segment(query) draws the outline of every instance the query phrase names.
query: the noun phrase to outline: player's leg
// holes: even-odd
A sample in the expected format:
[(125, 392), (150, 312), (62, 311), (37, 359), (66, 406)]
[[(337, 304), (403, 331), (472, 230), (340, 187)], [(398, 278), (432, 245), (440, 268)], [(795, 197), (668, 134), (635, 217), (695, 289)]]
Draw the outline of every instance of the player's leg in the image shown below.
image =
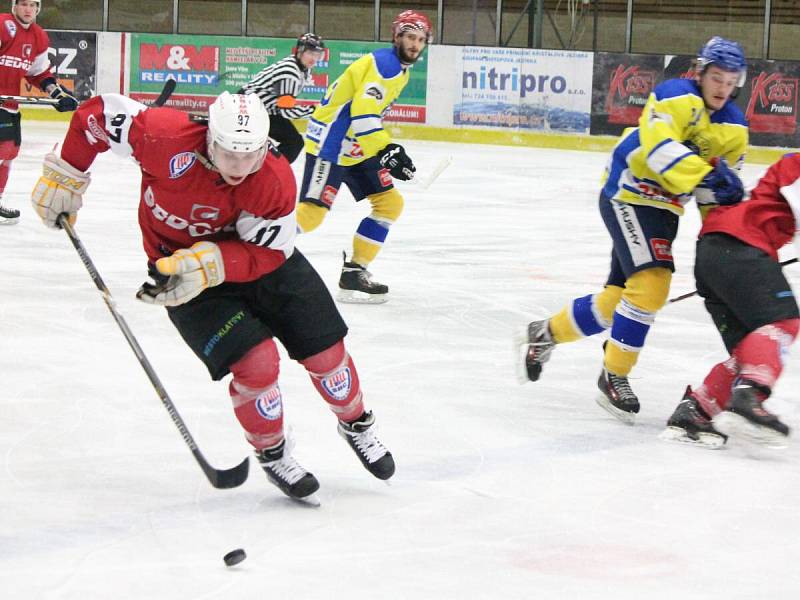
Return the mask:
[(18, 156), (21, 138), (20, 113), (12, 113), (0, 109), (0, 224), (13, 224), (19, 221), (20, 211), (10, 207), (4, 202), (3, 197), (8, 181), (13, 160)]
[(632, 424), (639, 409), (639, 399), (630, 386), (628, 377), (637, 361), (657, 312), (666, 302), (674, 266), (671, 245), (677, 234), (678, 216), (667, 211), (651, 207), (629, 205), (600, 197), (601, 214), (613, 241), (615, 255), (626, 278), (622, 296), (614, 311), (609, 338), (605, 346), (603, 369), (598, 379), (598, 386), (601, 392), (597, 399), (600, 405), (625, 423)]
[(304, 171), (296, 213), (298, 228), (298, 233), (307, 233), (316, 229), (329, 213), (337, 194), (342, 181), (343, 169), (331, 162), (307, 153), (305, 159)]
[(719, 404), (723, 411), (714, 417), (714, 422), (720, 430), (734, 436), (738, 435), (766, 445), (782, 446), (790, 430), (778, 417), (767, 410), (762, 404), (770, 395), (783, 369), (784, 359), (800, 328), (800, 314), (791, 288), (779, 264), (763, 252), (726, 235), (712, 234), (703, 237), (698, 247), (698, 262), (702, 277), (702, 286), (698, 285), (698, 290), (705, 295), (708, 288), (728, 306), (731, 316), (711, 314), (728, 349), (736, 363), (737, 371), (729, 401)]
[(348, 330), (326, 287), (316, 272), (298, 250), (279, 270), (260, 281), (260, 297), (275, 298), (275, 304), (265, 303), (259, 307), (259, 316), (267, 323), (286, 348), (291, 358), (301, 363), (307, 370), (315, 388), (337, 418), (339, 431), (367, 469), (378, 478), (387, 479), (394, 473), (394, 461), (391, 454), (377, 438), (373, 429), (374, 417), (365, 407), (358, 373), (354, 361), (346, 350), (343, 340)]
[(366, 303), (382, 303), (387, 300), (388, 286), (374, 281), (367, 268), (377, 256), (386, 240), (391, 227), (402, 213), (404, 205), (403, 197), (393, 185), (391, 177), (378, 163), (377, 159), (371, 158), (357, 165), (348, 168), (344, 180), (357, 202), (367, 198), (371, 206), (371, 213), (362, 219), (354, 235), (352, 255), (350, 260), (345, 259), (339, 284), (340, 291), (337, 298), (343, 302)]
[(315, 477), (300, 466), (292, 456), (284, 438), (282, 396), (278, 385), (279, 361), (271, 330), (253, 313), (246, 294), (254, 290), (256, 284), (236, 284), (236, 293), (232, 293), (232, 285), (225, 283), (208, 290), (191, 302), (167, 309), (171, 320), (185, 341), (206, 366), (213, 380), (219, 380), (229, 373), (233, 375), (229, 390), (237, 419), (244, 430), (247, 441), (254, 447), (256, 456), (270, 481), (291, 497), (302, 498), (314, 492), (319, 486)]
[(279, 143), (278, 150), (288, 161), (289, 163), (293, 163), (299, 155), (303, 148), (304, 143), (302, 137), (290, 120), (280, 115), (270, 115), (269, 134), (270, 138)]

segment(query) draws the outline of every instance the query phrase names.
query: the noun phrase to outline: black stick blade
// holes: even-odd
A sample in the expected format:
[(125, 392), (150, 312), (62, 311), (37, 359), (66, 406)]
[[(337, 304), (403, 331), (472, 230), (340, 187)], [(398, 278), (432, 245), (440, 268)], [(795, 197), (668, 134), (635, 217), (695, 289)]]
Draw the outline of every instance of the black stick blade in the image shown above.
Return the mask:
[(245, 458), (242, 462), (235, 467), (230, 469), (215, 469), (208, 463), (199, 451), (195, 450), (193, 453), (212, 486), (218, 489), (229, 489), (237, 487), (241, 485), (247, 480), (249, 471), (249, 458)]

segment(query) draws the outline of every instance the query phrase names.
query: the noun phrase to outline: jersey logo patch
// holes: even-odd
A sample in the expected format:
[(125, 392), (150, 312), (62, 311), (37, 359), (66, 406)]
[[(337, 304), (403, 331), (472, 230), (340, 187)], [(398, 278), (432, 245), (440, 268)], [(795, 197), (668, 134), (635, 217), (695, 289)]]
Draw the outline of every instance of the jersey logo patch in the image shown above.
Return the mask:
[(16, 25), (13, 20), (8, 20), (4, 22), (7, 31), (11, 37), (15, 37), (17, 30)]
[(32, 55), (32, 45), (30, 44), (24, 44), (22, 47), (22, 53), (24, 57), (30, 59)]
[(170, 179), (175, 179), (181, 176), (195, 163), (196, 159), (194, 152), (183, 152), (171, 157), (169, 165), (169, 175)]
[(320, 199), (324, 204), (330, 208), (332, 206), (338, 191), (334, 186), (326, 185), (323, 189)]
[(198, 204), (194, 204), (191, 209), (190, 217), (192, 221), (207, 220), (215, 220), (219, 218), (220, 209), (216, 207)]
[(390, 187), (392, 184), (392, 178), (390, 172), (386, 169), (380, 169), (378, 172), (378, 176), (381, 183), (384, 188)]
[(671, 251), (671, 244), (669, 240), (661, 238), (652, 238), (650, 241), (651, 249), (656, 260), (663, 261), (673, 261), (673, 257)]
[(278, 387), (276, 386), (259, 395), (256, 401), (256, 408), (259, 414), (265, 419), (271, 421), (277, 420), (281, 417), (282, 411), (281, 395)]
[(384, 96), (383, 90), (382, 90), (376, 85), (372, 85), (365, 90), (365, 95), (372, 97), (379, 101), (383, 100)]
[(87, 127), (90, 133), (95, 139), (103, 142), (109, 144), (108, 136), (105, 131), (100, 125), (94, 115), (90, 115), (87, 119)]
[(325, 392), (333, 399), (339, 401), (345, 400), (348, 396), (351, 390), (352, 384), (351, 372), (348, 366), (321, 380), (321, 384)]

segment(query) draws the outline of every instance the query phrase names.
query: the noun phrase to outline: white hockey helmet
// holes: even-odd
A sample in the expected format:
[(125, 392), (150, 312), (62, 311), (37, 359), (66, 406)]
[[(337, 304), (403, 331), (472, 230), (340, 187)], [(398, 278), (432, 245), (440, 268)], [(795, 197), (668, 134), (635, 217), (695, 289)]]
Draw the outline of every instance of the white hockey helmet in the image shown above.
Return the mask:
[(270, 127), (269, 116), (259, 97), (254, 94), (232, 94), (225, 91), (210, 105), (208, 121), (209, 149), (214, 144), (226, 150), (233, 152), (253, 152), (266, 146)]
[[(42, 0), (31, 0), (37, 4), (38, 9), (36, 14), (38, 15), (41, 11), (42, 7)], [(11, 0), (11, 3), (12, 13), (18, 1), (19, 0)]]

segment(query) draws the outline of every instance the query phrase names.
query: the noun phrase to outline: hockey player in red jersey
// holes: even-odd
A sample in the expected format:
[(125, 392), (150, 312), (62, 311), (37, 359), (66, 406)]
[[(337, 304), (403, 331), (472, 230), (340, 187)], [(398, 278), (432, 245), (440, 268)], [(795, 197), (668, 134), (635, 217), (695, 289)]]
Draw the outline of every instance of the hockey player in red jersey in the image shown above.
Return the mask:
[(34, 208), (48, 226), (56, 227), (59, 214), (66, 213), (74, 220), (90, 178), (87, 171), (98, 153), (108, 150), (135, 159), (141, 168), (141, 196), (138, 216), (153, 283), (144, 283), (136, 296), (144, 302), (165, 306), (171, 321), (216, 381), (232, 373), (229, 389), (235, 413), (268, 478), (290, 497), (303, 498), (318, 490), (318, 480), (293, 459), (283, 433), (282, 395), (278, 384), (279, 356), (274, 337), (281, 341), (290, 357), (306, 367), (314, 386), (338, 419), (338, 430), (368, 470), (382, 480), (393, 476), (395, 465), (391, 454), (374, 435), (374, 416), (365, 409), (357, 370), (342, 341), (348, 330), (323, 282), (294, 244), (296, 232), (295, 205), (296, 185), (289, 163), (268, 143), (269, 117), (258, 96), (224, 93), (210, 107), (207, 122), (170, 108), (148, 108), (122, 95), (104, 94), (84, 103), (73, 117), (59, 157), (52, 152), (45, 157), (43, 174), (31, 195)]
[(721, 447), (728, 437), (742, 437), (771, 447), (783, 447), (790, 428), (761, 405), (770, 395), (782, 371), (784, 359), (800, 328), (800, 316), (796, 299), (778, 261), (778, 250), (794, 238), (800, 222), (800, 154), (789, 154), (770, 167), (751, 193), (750, 199), (739, 204), (713, 208), (704, 221), (697, 246), (695, 269), (697, 287), (730, 355), (728, 359), (714, 366), (701, 385), (693, 390), (689, 386), (682, 400), (668, 421), (664, 437), (708, 447)]
[[(48, 56), (49, 38), (47, 33), (34, 22), (41, 8), (41, 0), (12, 0), (11, 13), (0, 14), (0, 95), (19, 95), (22, 79), (39, 87), (59, 102), (55, 107), (59, 111), (74, 111), (78, 105), (77, 101), (56, 79), (52, 72)], [(0, 224), (12, 224), (18, 221), (20, 215), (19, 210), (8, 208), (4, 205), (2, 198), (9, 176), (11, 164), (18, 154), (21, 141), (20, 116), (17, 102), (7, 101), (0, 104)]]

